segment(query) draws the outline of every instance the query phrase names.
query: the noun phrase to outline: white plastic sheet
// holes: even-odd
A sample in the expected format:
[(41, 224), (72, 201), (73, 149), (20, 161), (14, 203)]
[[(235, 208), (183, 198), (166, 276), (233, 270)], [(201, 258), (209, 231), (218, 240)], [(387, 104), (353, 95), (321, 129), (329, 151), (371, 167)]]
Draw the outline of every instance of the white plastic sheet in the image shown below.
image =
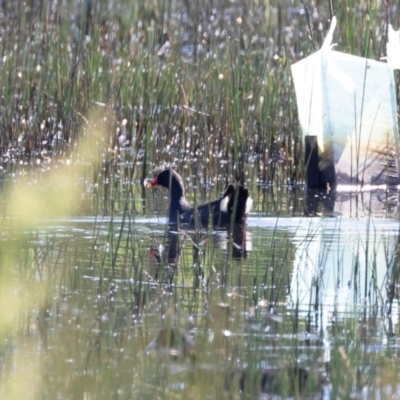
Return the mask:
[(393, 29), (391, 25), (389, 25), (388, 34), (388, 42), (386, 47), (387, 51), (387, 62), (390, 67), (394, 69), (400, 69), (400, 32)]
[(317, 136), (320, 159), (319, 167), (321, 171), (328, 165), (334, 165), (338, 184), (360, 183), (371, 184), (398, 183), (399, 143), (393, 70), (389, 64), (347, 54), (332, 50), (331, 43), (336, 21), (334, 17), (330, 30), (322, 48), (310, 56), (292, 65), (292, 74), (294, 82), (301, 128), (303, 135)]

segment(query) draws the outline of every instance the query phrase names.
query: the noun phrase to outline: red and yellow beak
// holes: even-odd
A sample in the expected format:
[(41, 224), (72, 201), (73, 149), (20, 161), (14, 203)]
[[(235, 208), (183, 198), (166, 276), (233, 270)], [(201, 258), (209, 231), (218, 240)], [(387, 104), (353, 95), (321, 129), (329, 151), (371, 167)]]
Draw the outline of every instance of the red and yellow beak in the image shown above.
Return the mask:
[(158, 183), (157, 178), (153, 178), (155, 179), (151, 179), (147, 181), (146, 186), (147, 187), (153, 187), (157, 185)]

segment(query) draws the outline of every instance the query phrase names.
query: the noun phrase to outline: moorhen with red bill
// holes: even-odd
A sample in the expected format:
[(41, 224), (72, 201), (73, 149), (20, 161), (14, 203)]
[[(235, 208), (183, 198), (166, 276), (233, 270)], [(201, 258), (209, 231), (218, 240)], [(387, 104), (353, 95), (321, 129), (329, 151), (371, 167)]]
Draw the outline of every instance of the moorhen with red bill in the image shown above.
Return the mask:
[(180, 175), (175, 171), (171, 169), (166, 169), (158, 174), (154, 179), (149, 180), (147, 186), (152, 187), (158, 185), (169, 189), (170, 194), (169, 205), (169, 222), (173, 223), (177, 222), (191, 224), (195, 224), (196, 219), (203, 225), (207, 225), (211, 219), (214, 226), (219, 226), (228, 224), (232, 222), (237, 223), (245, 223), (253, 201), (249, 196), (248, 189), (243, 186), (236, 186), (229, 184), (224, 193), (220, 198), (211, 202), (195, 207), (191, 206), (187, 201), (185, 197), (185, 191), (183, 181)]

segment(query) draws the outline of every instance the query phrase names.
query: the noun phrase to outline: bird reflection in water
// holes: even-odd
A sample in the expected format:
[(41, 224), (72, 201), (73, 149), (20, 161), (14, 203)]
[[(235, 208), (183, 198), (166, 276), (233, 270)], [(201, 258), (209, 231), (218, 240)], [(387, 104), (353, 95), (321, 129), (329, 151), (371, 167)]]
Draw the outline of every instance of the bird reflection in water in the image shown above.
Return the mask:
[[(159, 282), (163, 282), (168, 284), (172, 284), (175, 272), (179, 265), (179, 260), (183, 246), (189, 242), (192, 246), (192, 266), (201, 268), (202, 262), (202, 258), (206, 256), (206, 252), (212, 248), (220, 250), (230, 256), (235, 260), (241, 260), (247, 257), (247, 253), (249, 245), (247, 238), (245, 224), (232, 224), (232, 226), (218, 227), (218, 230), (208, 231), (203, 230), (193, 231), (185, 230), (174, 224), (168, 224), (166, 233), (164, 243), (154, 243), (150, 250), (150, 254), (154, 268), (152, 276)], [(200, 280), (203, 274), (197, 271), (195, 275)]]

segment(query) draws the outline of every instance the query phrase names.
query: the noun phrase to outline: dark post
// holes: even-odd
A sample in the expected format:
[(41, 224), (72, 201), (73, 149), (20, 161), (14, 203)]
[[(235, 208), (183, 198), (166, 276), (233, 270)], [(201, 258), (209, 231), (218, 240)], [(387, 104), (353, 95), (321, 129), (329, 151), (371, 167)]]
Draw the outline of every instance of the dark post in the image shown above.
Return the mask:
[(317, 188), (321, 187), (319, 166), (318, 165), (319, 160), (318, 157), (318, 147), (317, 136), (313, 136), (307, 135), (305, 138), (305, 170), (306, 184), (308, 189)]

